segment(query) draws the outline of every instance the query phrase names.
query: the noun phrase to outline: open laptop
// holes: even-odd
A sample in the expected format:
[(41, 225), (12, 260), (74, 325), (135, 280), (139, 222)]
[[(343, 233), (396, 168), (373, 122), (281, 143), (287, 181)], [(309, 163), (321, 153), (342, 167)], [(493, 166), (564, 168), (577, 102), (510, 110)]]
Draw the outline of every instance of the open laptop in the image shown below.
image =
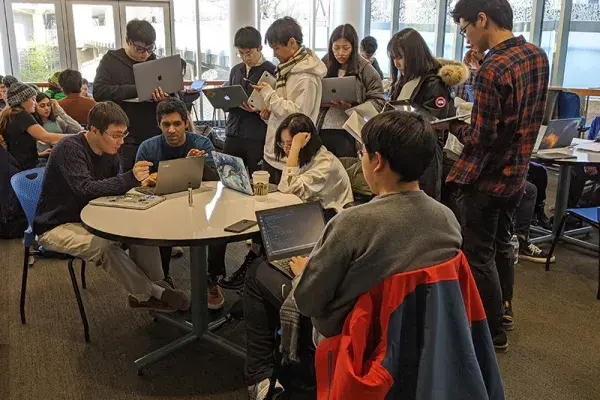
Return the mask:
[[(218, 172), (220, 180), (224, 186), (233, 190), (249, 195), (253, 195), (252, 181), (244, 163), (242, 159), (234, 156), (214, 151), (211, 154)], [(269, 184), (269, 194), (277, 191), (277, 185)]]
[(291, 258), (297, 256), (309, 256), (325, 228), (325, 220), (322, 207), (319, 201), (301, 204), (259, 211), (256, 212), (257, 221), (259, 226), (263, 244), (267, 258), (270, 264), (288, 276), (293, 277), (289, 264)]
[(222, 109), (226, 111), (232, 108), (238, 107), (248, 100), (248, 97), (241, 85), (235, 85), (231, 86), (224, 86), (201, 90), (215, 109)]
[(574, 138), (578, 137), (580, 126), (582, 121), (581, 118), (574, 118), (570, 119), (564, 119), (550, 120), (547, 127), (541, 126), (534, 148), (533, 153), (543, 152), (547, 153), (551, 150), (557, 150), (566, 148), (570, 146)]
[(144, 194), (159, 195), (165, 195), (180, 192), (187, 191), (189, 187), (195, 189), (200, 188), (204, 171), (205, 157), (200, 156), (198, 157), (193, 157), (162, 161), (159, 164), (157, 178), (157, 182), (155, 187), (139, 187), (134, 190)]
[(344, 101), (353, 104), (358, 103), (357, 94), (357, 84), (355, 76), (347, 76), (349, 77), (328, 78), (322, 79), (322, 95), (321, 104), (328, 104), (334, 101)]
[(159, 87), (166, 93), (175, 93), (184, 89), (184, 85), (183, 78), (181, 74), (181, 59), (179, 55), (171, 56), (149, 61), (138, 63), (133, 65), (133, 71), (138, 98), (123, 100), (129, 102), (145, 102), (153, 99), (152, 95), (155, 89)]

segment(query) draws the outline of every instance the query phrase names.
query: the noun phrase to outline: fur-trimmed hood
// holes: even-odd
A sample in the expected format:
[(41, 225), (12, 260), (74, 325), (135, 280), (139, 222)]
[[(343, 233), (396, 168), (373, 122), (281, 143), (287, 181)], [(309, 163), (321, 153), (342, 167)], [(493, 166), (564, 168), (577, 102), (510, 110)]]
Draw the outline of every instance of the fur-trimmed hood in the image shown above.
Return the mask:
[(451, 86), (459, 85), (465, 83), (469, 77), (470, 73), (469, 68), (463, 63), (458, 61), (442, 59), (437, 60), (442, 66), (440, 70), (439, 69), (438, 76), (443, 80), (446, 85)]

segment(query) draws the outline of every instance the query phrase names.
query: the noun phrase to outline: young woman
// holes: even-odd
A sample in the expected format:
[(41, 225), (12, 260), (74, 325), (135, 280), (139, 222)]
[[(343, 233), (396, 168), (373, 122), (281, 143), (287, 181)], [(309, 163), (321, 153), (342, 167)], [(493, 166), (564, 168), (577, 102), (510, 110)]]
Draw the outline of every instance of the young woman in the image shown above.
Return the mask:
[[(415, 29), (407, 28), (395, 34), (390, 41), (387, 48), (391, 63), (392, 88), (390, 92), (390, 100), (405, 101), (420, 107), (436, 118), (441, 119), (455, 116), (454, 95), (451, 88), (465, 82), (469, 76), (469, 70), (465, 65), (459, 62), (435, 59), (422, 36)], [(436, 151), (436, 156), (419, 181), (423, 191), (439, 201), (441, 197), (442, 161), (442, 150), (446, 138), (442, 134), (439, 138), (439, 145)]]
[[(18, 164), (20, 170), (35, 168), (38, 163), (38, 153), (36, 143), (39, 141), (52, 145), (56, 144), (64, 136), (61, 134), (51, 133), (45, 130), (36, 120), (32, 114), (35, 112), (37, 91), (33, 87), (19, 82), (15, 82), (8, 87), (7, 96), (7, 101), (8, 107), (4, 109), (0, 115), (0, 134), (7, 150), (15, 159)], [(47, 150), (44, 155), (49, 154), (49, 150)]]
[[(34, 117), (39, 124), (48, 132), (61, 134), (68, 133), (78, 133), (84, 130), (81, 126), (62, 109), (56, 100), (52, 100), (44, 93), (39, 93), (36, 97), (37, 106), (34, 115)], [(47, 144), (38, 142), (37, 147), (40, 154), (52, 147)]]
[[(328, 53), (323, 60), (327, 67), (326, 78), (350, 76), (355, 76), (357, 80), (356, 93), (359, 105), (369, 101), (379, 112), (385, 103), (381, 78), (371, 63), (360, 56), (360, 45), (357, 33), (351, 24), (345, 24), (337, 27), (333, 32), (329, 41)], [(348, 118), (345, 110), (357, 105), (344, 102), (334, 102), (323, 107), (320, 112), (317, 124), (323, 143), (328, 150), (338, 157), (356, 157), (356, 140), (342, 127)]]
[(278, 188), (283, 193), (293, 193), (304, 201), (320, 201), (324, 209), (334, 209), (339, 212), (348, 203), (353, 202), (353, 197), (349, 177), (339, 159), (324, 147), (313, 123), (309, 117), (303, 114), (295, 113), (284, 119), (276, 132), (274, 153), (278, 161), (285, 158), (286, 162)]

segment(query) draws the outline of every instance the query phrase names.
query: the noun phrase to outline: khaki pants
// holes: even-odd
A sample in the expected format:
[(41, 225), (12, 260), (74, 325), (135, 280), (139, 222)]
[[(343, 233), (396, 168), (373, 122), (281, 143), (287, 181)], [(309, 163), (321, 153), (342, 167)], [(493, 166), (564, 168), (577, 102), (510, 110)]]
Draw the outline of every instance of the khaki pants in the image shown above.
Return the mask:
[(158, 247), (140, 246), (129, 246), (129, 256), (119, 243), (107, 240), (96, 236), (90, 233), (79, 223), (68, 223), (55, 228), (38, 237), (38, 243), (48, 250), (64, 253), (79, 258), (101, 267), (140, 301), (147, 301), (151, 296), (152, 281), (161, 281), (164, 277)]

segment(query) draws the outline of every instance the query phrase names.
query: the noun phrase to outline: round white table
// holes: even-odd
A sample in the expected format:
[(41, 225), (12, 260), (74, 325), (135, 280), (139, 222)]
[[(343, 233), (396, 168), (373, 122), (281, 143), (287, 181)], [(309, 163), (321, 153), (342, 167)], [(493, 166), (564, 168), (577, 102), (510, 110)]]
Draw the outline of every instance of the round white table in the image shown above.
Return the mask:
[(300, 199), (294, 195), (277, 192), (268, 194), (266, 201), (258, 201), (253, 197), (226, 188), (219, 182), (203, 182), (201, 188), (193, 191), (193, 205), (188, 204), (188, 193), (179, 193), (166, 196), (167, 200), (145, 211), (87, 205), (81, 212), (82, 223), (89, 232), (103, 238), (128, 244), (155, 246), (190, 246), (191, 306), (192, 323), (171, 314), (151, 313), (157, 318), (189, 331), (187, 335), (138, 359), (135, 363), (140, 374), (143, 367), (159, 360), (176, 350), (201, 338), (220, 346), (237, 355), (245, 358), (245, 352), (241, 347), (209, 332), (222, 324), (221, 320), (208, 325), (207, 288), (207, 245), (239, 241), (256, 235), (259, 230), (257, 226), (238, 234), (224, 231), (224, 228), (243, 219), (256, 220), (255, 211), (286, 206), (302, 203)]

